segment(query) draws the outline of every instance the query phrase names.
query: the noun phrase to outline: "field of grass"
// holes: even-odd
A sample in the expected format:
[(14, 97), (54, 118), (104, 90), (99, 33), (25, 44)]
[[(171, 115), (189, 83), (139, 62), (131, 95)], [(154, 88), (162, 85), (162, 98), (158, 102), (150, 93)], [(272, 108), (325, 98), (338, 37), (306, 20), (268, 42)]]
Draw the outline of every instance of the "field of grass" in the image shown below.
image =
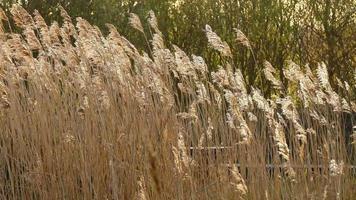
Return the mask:
[[(268, 98), (257, 88), (247, 85), (238, 67), (233, 65), (230, 47), (207, 24), (205, 31), (210, 47), (220, 54), (222, 62), (218, 69), (213, 70), (204, 62), (204, 58), (194, 55), (188, 55), (177, 46), (167, 49), (153, 12), (149, 13), (148, 22), (151, 32), (145, 34), (140, 19), (133, 13), (130, 17), (130, 25), (142, 33), (150, 46), (150, 52), (140, 52), (111, 25), (107, 25), (110, 34), (104, 36), (100, 30), (83, 19), (77, 18), (75, 23), (62, 9), (63, 24), (53, 23), (48, 26), (38, 12), (31, 15), (19, 6), (13, 6), (11, 19), (0, 11), (0, 199), (199, 199), (356, 199), (355, 163), (356, 133), (352, 131), (356, 109), (355, 94), (356, 69), (354, 79), (348, 83), (336, 79), (338, 84), (334, 87), (330, 84), (328, 72), (323, 62), (315, 70), (289, 61), (283, 72), (288, 84), (283, 84), (276, 76), (277, 72), (267, 60), (261, 68), (261, 75), (273, 88), (273, 95)], [(236, 41), (252, 51), (250, 42), (241, 31), (235, 29)], [(4, 30), (8, 20), (14, 21), (20, 33)]]

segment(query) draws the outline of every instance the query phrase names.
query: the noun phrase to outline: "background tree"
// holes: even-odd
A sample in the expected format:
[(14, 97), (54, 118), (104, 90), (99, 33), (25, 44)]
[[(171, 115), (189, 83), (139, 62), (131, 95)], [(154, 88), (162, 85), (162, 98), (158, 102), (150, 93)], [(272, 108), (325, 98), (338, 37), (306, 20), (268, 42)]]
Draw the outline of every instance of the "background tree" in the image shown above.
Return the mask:
[[(217, 53), (207, 47), (207, 41), (203, 31), (205, 24), (209, 24), (217, 34), (230, 44), (233, 51), (233, 62), (235, 67), (241, 68), (250, 85), (264, 85), (263, 89), (265, 93), (271, 93), (270, 87), (260, 75), (264, 60), (268, 60), (278, 70), (281, 81), (286, 84), (282, 70), (286, 65), (286, 60), (291, 60), (301, 65), (309, 64), (313, 70), (320, 61), (326, 62), (332, 77), (336, 75), (350, 81), (355, 69), (356, 33), (356, 2), (352, 0), (326, 0), (308, 1), (292, 0), (288, 1), (276, 0), (183, 0), (147, 0), (143, 1), (133, 0), (78, 0), (74, 1), (70, 0), (3, 0), (0, 4), (6, 11), (13, 3), (18, 2), (31, 13), (36, 9), (43, 15), (48, 23), (55, 20), (61, 22), (59, 15), (58, 5), (62, 5), (73, 18), (81, 17), (96, 25), (106, 32), (105, 23), (113, 23), (121, 33), (131, 41), (141, 50), (148, 52), (147, 44), (143, 35), (134, 30), (128, 26), (128, 15), (132, 12), (137, 14), (143, 22), (149, 10), (153, 10), (158, 18), (160, 27), (169, 48), (174, 43), (190, 54), (203, 55), (212, 70), (223, 63)], [(249, 39), (251, 43), (251, 50), (236, 42), (233, 28), (240, 29)], [(144, 23), (145, 28), (149, 34), (148, 27)]]

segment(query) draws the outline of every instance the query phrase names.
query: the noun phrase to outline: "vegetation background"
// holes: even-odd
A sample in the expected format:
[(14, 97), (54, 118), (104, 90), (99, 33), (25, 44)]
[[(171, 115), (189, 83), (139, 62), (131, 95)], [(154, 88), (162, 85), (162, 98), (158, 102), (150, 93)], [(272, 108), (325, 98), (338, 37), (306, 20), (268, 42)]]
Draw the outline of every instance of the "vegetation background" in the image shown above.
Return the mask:
[[(236, 44), (231, 46), (234, 56), (233, 61), (235, 66), (239, 66), (249, 85), (258, 86), (267, 96), (271, 95), (271, 86), (262, 80), (260, 73), (264, 60), (268, 60), (279, 72), (279, 78), (285, 85), (287, 81), (281, 70), (287, 60), (292, 60), (301, 65), (309, 64), (312, 69), (316, 69), (317, 63), (324, 61), (328, 67), (332, 84), (336, 85), (335, 76), (343, 80), (351, 80), (355, 69), (356, 49), (356, 2), (352, 0), (315, 0), (311, 1), (289, 0), (194, 0), (187, 1), (181, 0), (119, 0), (23, 0), (19, 1), (13, 0), (2, 0), (0, 4), (8, 13), (12, 3), (21, 2), (22, 6), (31, 14), (36, 8), (48, 23), (55, 21), (61, 21), (58, 5), (63, 6), (73, 18), (80, 16), (105, 31), (105, 23), (111, 23), (139, 49), (148, 51), (144, 36), (128, 26), (128, 19), (129, 13), (136, 13), (142, 19), (146, 18), (149, 10), (153, 10), (157, 17), (160, 28), (169, 47), (174, 44), (180, 47), (189, 55), (193, 54), (203, 56), (209, 66), (213, 67), (219, 65), (221, 60), (218, 54), (209, 48), (203, 31), (205, 24), (209, 24), (217, 34), (230, 44)], [(238, 28), (248, 37), (252, 44), (252, 52), (245, 48), (234, 41), (235, 36), (233, 28)]]

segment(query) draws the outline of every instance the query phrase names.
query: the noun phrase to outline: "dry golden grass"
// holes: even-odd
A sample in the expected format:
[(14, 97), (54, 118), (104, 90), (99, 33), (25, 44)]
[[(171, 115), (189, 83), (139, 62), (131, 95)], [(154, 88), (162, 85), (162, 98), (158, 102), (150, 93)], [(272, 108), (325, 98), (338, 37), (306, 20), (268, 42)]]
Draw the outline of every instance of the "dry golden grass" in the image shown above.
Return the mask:
[[(355, 142), (345, 128), (346, 116), (356, 112), (356, 104), (350, 98), (356, 87), (340, 80), (338, 92), (330, 84), (325, 64), (321, 63), (314, 74), (307, 66), (301, 67), (291, 61), (284, 73), (290, 84), (285, 87), (275, 76), (276, 71), (270, 63), (266, 62), (263, 72), (278, 96), (267, 100), (257, 88), (247, 86), (239, 69), (230, 62), (232, 54), (228, 45), (207, 25), (205, 30), (211, 47), (221, 54), (223, 63), (217, 71), (210, 73), (203, 58), (195, 55), (190, 57), (176, 45), (173, 51), (166, 48), (154, 14), (150, 12), (148, 23), (151, 27), (151, 53), (141, 53), (112, 26), (108, 24), (110, 35), (104, 36), (98, 28), (79, 17), (75, 26), (66, 12), (62, 9), (63, 24), (53, 23), (48, 27), (37, 11), (33, 17), (19, 6), (13, 6), (12, 19), (23, 32), (21, 34), (0, 32), (0, 193), (0, 199), (240, 199), (352, 199), (355, 195), (355, 172), (350, 167), (355, 164)], [(144, 33), (143, 25), (137, 15), (131, 14), (130, 24), (139, 31)], [(252, 51), (249, 41), (241, 31), (237, 31), (237, 40)], [(0, 20), (5, 23), (8, 19), (0, 10)]]

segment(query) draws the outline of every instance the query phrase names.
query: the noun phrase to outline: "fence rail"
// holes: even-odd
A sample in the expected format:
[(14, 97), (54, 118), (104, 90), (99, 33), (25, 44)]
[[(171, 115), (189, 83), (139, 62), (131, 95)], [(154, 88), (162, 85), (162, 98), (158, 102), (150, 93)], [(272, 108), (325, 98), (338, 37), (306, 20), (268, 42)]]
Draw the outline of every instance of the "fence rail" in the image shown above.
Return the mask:
[[(277, 168), (281, 169), (281, 168), (285, 167), (285, 165), (277, 164), (272, 164), (252, 165), (248, 165), (236, 163), (237, 167), (254, 168), (262, 168), (273, 169)], [(235, 147), (233, 146), (223, 146), (219, 147), (188, 147), (192, 154), (193, 152), (194, 151), (213, 150), (227, 150), (232, 149)], [(297, 169), (329, 169), (329, 165), (321, 165), (309, 164), (306, 164), (302, 165), (288, 165), (291, 167)], [(346, 165), (346, 164), (342, 167), (345, 169), (356, 170), (356, 165)]]

